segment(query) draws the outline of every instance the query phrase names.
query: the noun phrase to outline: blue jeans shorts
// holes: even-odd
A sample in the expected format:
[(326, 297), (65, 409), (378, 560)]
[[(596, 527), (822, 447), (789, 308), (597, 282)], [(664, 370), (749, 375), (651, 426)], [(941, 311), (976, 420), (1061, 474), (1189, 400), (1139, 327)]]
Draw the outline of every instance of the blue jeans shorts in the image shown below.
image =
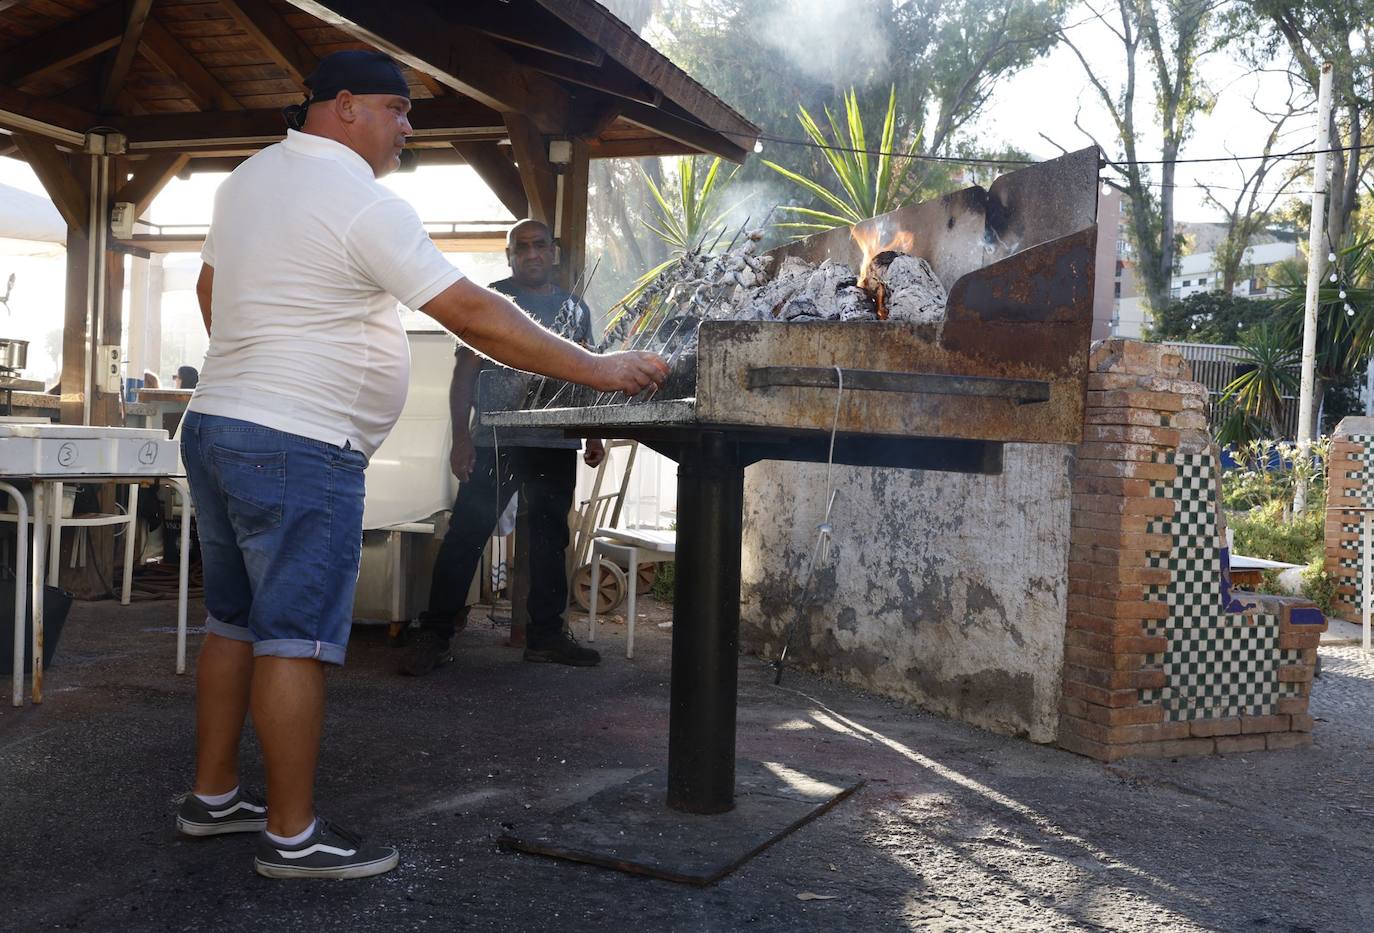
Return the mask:
[(194, 503), (202, 557), (208, 630), (218, 636), (253, 643), (254, 656), (316, 659), (333, 664), (344, 663), (361, 554), (365, 456), (357, 451), (239, 420), (194, 412), (185, 414), (180, 444)]

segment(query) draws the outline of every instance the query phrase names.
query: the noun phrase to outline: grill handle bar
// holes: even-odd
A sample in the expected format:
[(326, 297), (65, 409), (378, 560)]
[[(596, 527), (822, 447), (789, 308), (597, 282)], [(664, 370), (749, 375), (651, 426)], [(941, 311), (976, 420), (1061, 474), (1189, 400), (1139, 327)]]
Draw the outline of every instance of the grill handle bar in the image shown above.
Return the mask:
[[(843, 376), (845, 389), (917, 394), (951, 395), (1010, 399), (1018, 404), (1044, 403), (1050, 399), (1050, 384), (1045, 381), (957, 375), (845, 369)], [(840, 384), (836, 367), (765, 366), (749, 368), (746, 373), (746, 385), (750, 390), (777, 387), (835, 388)]]

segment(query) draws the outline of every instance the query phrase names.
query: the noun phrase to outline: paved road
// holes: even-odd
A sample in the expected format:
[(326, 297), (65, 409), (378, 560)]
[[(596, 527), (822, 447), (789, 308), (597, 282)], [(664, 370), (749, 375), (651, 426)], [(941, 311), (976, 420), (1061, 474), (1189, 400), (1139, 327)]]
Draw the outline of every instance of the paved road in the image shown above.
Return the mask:
[[(776, 689), (760, 661), (740, 661), (740, 755), (861, 777), (868, 783), (852, 798), (705, 889), (502, 851), (494, 842), (505, 826), (525, 824), (665, 760), (669, 639), (652, 610), (637, 631), (637, 658), (622, 658), (623, 628), (602, 629), (606, 663), (595, 671), (522, 664), (491, 627), (477, 622), (462, 637), (459, 663), (418, 682), (395, 677), (393, 656), (375, 629), (356, 633), (347, 668), (332, 678), (319, 799), (322, 813), (402, 847), (402, 867), (383, 878), (348, 883), (290, 884), (253, 876), (250, 839), (177, 840), (170, 829), (172, 809), (191, 776), (192, 680), (170, 675), (172, 606), (88, 604), (75, 609), (42, 707), (0, 711), (0, 928), (154, 931), (353, 929), (515, 931), (669, 931), (1106, 930), (1365, 931), (1374, 929), (1374, 899), (1367, 893), (1374, 805), (1367, 781), (1374, 754), (1374, 668), (1355, 648), (1323, 649), (1325, 672), (1314, 693), (1317, 747), (1305, 750), (1106, 766), (1015, 738), (996, 736), (795, 671)], [(260, 761), (250, 741), (244, 759), (246, 780), (260, 784)]]

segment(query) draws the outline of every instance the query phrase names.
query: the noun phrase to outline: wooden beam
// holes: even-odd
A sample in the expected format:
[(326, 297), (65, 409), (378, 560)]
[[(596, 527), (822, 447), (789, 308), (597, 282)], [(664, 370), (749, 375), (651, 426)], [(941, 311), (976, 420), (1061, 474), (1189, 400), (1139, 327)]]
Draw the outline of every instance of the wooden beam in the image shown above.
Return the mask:
[(606, 55), (604, 49), (575, 32), (536, 6), (526, 5), (517, 16), (501, 7), (489, 4), (463, 4), (462, 16), (465, 21), (492, 38), (588, 65), (599, 66), (605, 61)]
[(515, 55), (523, 64), (540, 72), (568, 82), (597, 90), (607, 94), (640, 102), (656, 107), (662, 103), (663, 93), (612, 62), (605, 66), (595, 67), (540, 51), (522, 50)]
[(79, 63), (118, 45), (125, 26), (122, 4), (114, 3), (102, 6), (87, 14), (23, 42), (19, 46), (7, 50), (0, 64), (0, 84), (16, 85), (34, 77)]
[(565, 288), (570, 290), (583, 271), (586, 260), (586, 239), (589, 189), (589, 154), (586, 140), (574, 139), (572, 143), (572, 157), (564, 173), (561, 191), (560, 228), (558, 235), (560, 250), (560, 273)]
[(699, 150), (672, 139), (657, 136), (643, 139), (631, 139), (593, 140), (589, 141), (589, 151), (591, 159), (634, 158), (699, 154)]
[(136, 219), (144, 214), (156, 196), (181, 170), (190, 160), (190, 154), (184, 153), (158, 154), (136, 164), (133, 178), (119, 188), (115, 196), (115, 201), (132, 202), (135, 206), (134, 215)]
[(700, 153), (718, 155), (732, 162), (742, 163), (750, 151), (729, 137), (661, 109), (654, 108), (632, 101), (625, 100), (623, 107), (622, 119), (649, 131), (675, 140)]
[(209, 73), (195, 56), (188, 52), (170, 32), (153, 18), (145, 23), (142, 53), (159, 69), (185, 86), (192, 100), (200, 110), (238, 111), (244, 109), (242, 104)]
[(0, 127), (26, 132), (39, 133), (38, 129), (22, 125), (23, 118), (48, 124), (77, 133), (82, 133), (97, 122), (95, 116), (90, 112), (52, 100), (36, 97), (0, 83)]
[(64, 155), (49, 141), (25, 134), (13, 134), (14, 141), (49, 196), (70, 228), (86, 229), (89, 213), (87, 186), (74, 176)]
[(529, 201), (526, 195), (519, 171), (513, 162), (492, 142), (471, 142), (455, 141), (451, 144), (515, 218), (523, 218), (529, 214)]
[(547, 141), (530, 120), (520, 114), (506, 113), (504, 117), (529, 207), (528, 216), (543, 222), (553, 228), (556, 212), (556, 180), (548, 158)]
[(113, 111), (138, 49), (153, 0), (132, 0), (126, 21), (124, 30), (108, 74), (105, 79), (98, 107), (99, 112), (106, 113)]
[(244, 31), (304, 90), (304, 81), (314, 70), (318, 62), (318, 57), (287, 22), (267, 0), (220, 0), (221, 5)]
[(496, 110), (522, 113), (544, 133), (563, 132), (563, 117), (572, 101), (568, 92), (556, 82), (520, 65), (493, 41), (452, 18), (441, 5), (417, 0), (389, 0), (385, 4), (369, 0), (289, 0), (294, 6), (387, 53), (416, 70), (428, 74), (462, 94)]
[[(170, 113), (118, 117), (111, 120), (133, 143), (162, 141), (235, 139), (284, 136), (286, 128), (279, 109), (254, 109), (231, 112)], [(505, 135), (505, 127), (500, 115), (486, 106), (461, 96), (413, 101), (410, 116), (413, 127), (422, 135), (445, 129), (453, 129), (455, 137), (466, 131), (488, 130), (493, 135)]]

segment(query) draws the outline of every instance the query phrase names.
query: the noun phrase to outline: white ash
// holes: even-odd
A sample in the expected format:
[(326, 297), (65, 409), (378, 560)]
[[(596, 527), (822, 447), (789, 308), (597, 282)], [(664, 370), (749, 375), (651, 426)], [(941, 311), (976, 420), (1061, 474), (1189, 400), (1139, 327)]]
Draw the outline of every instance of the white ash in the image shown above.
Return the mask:
[(856, 285), (843, 287), (837, 291), (836, 304), (839, 314), (839, 319), (843, 321), (876, 320), (876, 304), (873, 298), (863, 289)]
[(923, 324), (943, 324), (948, 294), (925, 259), (899, 253), (878, 274), (887, 291), (885, 297), (888, 319)]

